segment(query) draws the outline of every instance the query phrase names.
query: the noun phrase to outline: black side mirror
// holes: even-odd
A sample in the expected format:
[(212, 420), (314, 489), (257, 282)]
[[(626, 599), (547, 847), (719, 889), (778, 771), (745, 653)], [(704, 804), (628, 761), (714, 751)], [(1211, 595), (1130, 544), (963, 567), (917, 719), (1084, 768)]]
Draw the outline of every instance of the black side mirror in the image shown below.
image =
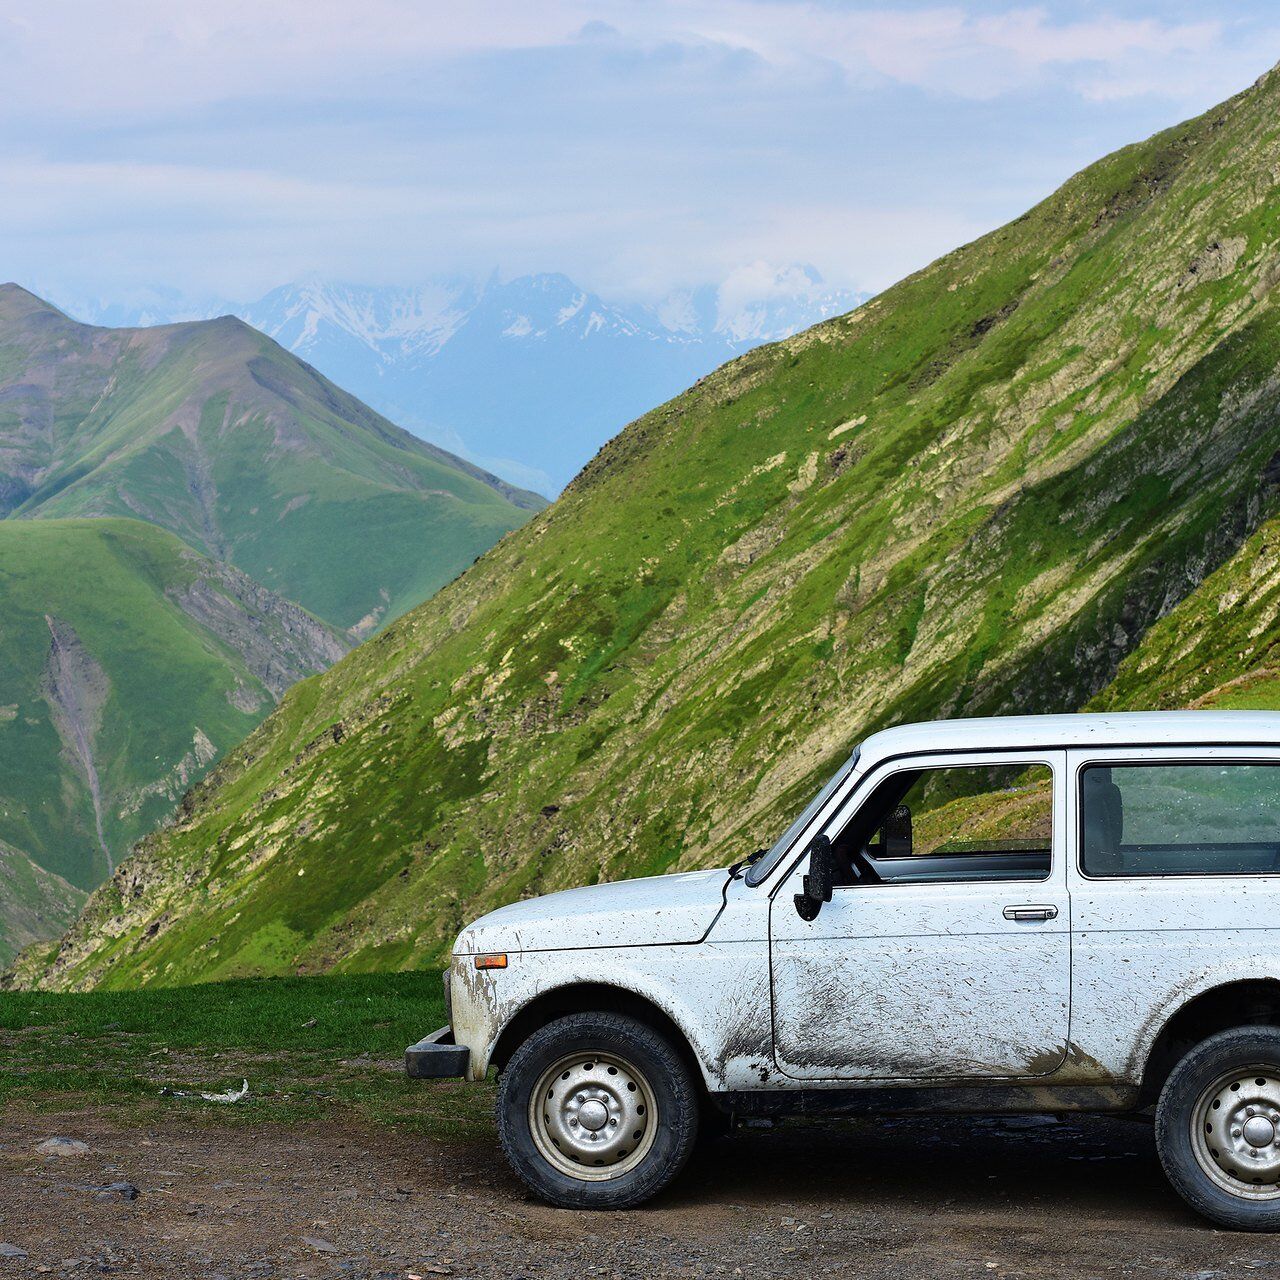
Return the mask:
[(802, 920), (811, 921), (817, 917), (823, 904), (831, 901), (834, 881), (834, 855), (830, 839), (823, 833), (814, 838), (809, 848), (809, 869), (802, 882), (802, 892), (793, 896), (795, 907)]
[(912, 816), (910, 808), (904, 804), (900, 804), (891, 814), (884, 824), (883, 835), (884, 856), (892, 858), (910, 857), (913, 853), (913, 839)]

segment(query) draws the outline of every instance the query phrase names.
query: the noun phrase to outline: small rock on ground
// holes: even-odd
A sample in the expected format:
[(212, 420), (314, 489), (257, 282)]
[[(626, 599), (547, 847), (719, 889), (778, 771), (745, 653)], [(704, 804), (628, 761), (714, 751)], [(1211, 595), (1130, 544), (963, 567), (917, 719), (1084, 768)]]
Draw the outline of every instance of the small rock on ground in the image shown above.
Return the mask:
[(60, 1137), (53, 1137), (40, 1142), (35, 1149), (38, 1154), (57, 1156), (80, 1157), (90, 1154), (90, 1146), (82, 1141)]

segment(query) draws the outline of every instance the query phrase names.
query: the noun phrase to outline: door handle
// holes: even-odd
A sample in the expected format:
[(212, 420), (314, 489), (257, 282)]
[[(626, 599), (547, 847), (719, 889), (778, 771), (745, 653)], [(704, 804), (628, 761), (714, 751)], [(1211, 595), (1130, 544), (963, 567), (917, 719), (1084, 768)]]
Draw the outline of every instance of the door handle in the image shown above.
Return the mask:
[(1047, 905), (1025, 905), (1023, 906), (1006, 906), (1003, 911), (1004, 918), (1013, 921), (1048, 921), (1056, 918), (1058, 914), (1057, 906)]

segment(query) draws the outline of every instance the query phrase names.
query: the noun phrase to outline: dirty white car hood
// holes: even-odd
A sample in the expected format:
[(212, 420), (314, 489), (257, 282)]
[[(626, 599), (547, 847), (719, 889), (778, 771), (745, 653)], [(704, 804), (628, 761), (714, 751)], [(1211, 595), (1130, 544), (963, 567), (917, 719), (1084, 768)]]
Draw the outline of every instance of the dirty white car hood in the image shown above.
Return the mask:
[(511, 904), (486, 915), (462, 931), (454, 947), (454, 954), (577, 949), (605, 946), (652, 945), (696, 942), (704, 936), (721, 908), (727, 872), (721, 869), (602, 884), (564, 891)]

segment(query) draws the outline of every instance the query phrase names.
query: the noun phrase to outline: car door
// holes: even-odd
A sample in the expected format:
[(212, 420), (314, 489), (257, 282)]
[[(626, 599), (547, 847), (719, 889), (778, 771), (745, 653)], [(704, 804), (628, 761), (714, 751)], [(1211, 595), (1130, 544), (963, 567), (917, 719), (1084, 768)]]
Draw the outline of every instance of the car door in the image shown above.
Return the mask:
[[(1064, 871), (1066, 839), (1065, 752), (920, 756), (886, 763), (869, 772), (824, 830), (835, 843), (853, 839), (881, 878), (840, 884), (814, 920), (802, 920), (793, 903), (809, 858), (802, 856), (774, 893), (769, 911), (775, 1060), (782, 1073), (803, 1080), (972, 1079), (1035, 1077), (1055, 1071), (1067, 1053), (1070, 1001), (1070, 911)], [(903, 851), (903, 805), (892, 803), (903, 790), (917, 805)], [(864, 843), (861, 836), (879, 821), (879, 835)], [(893, 809), (877, 818), (875, 805)]]
[(1080, 842), (1067, 879), (1074, 903), (1073, 1045), (1102, 1072), (1138, 1082), (1150, 1039), (1164, 1020), (1203, 990), (1235, 981), (1273, 978), (1280, 970), (1280, 754), (1274, 746), (1079, 749), (1069, 752), (1071, 827)]

